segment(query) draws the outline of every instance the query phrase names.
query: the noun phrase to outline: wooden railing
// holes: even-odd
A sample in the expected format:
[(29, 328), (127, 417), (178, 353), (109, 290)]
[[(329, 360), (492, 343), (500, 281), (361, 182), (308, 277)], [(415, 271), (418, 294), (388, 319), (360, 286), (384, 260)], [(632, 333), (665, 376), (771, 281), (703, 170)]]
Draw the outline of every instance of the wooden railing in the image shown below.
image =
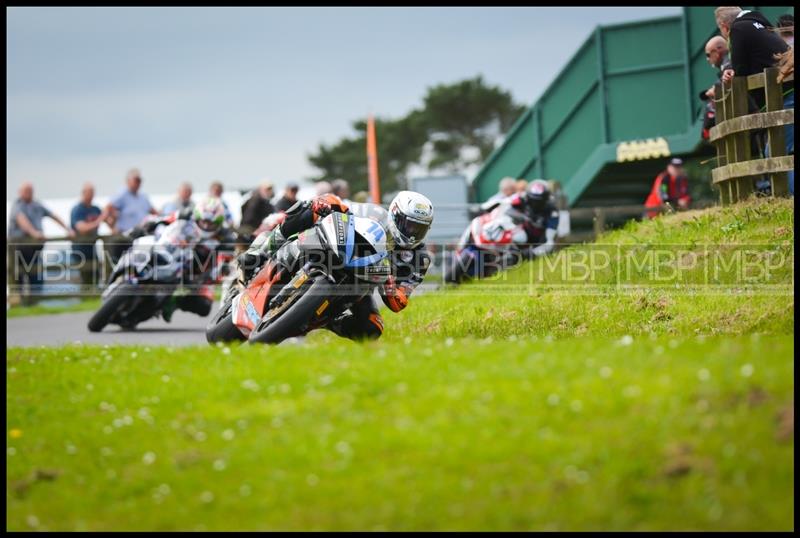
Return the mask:
[[(725, 205), (745, 199), (754, 192), (755, 177), (766, 175), (770, 177), (772, 196), (784, 196), (788, 194), (788, 172), (794, 169), (794, 155), (787, 156), (784, 126), (794, 124), (794, 109), (784, 109), (782, 85), (777, 79), (779, 68), (767, 68), (764, 72), (746, 77), (736, 77), (724, 86), (718, 83), (715, 87), (715, 100), (717, 125), (710, 130), (710, 139), (717, 147), (717, 168), (712, 170), (712, 183), (720, 188), (721, 203)], [(770, 154), (768, 158), (754, 158), (751, 145), (751, 133), (763, 129), (767, 130)], [(749, 95), (752, 90), (765, 92), (766, 112), (748, 114)], [(792, 74), (783, 81), (793, 81)]]

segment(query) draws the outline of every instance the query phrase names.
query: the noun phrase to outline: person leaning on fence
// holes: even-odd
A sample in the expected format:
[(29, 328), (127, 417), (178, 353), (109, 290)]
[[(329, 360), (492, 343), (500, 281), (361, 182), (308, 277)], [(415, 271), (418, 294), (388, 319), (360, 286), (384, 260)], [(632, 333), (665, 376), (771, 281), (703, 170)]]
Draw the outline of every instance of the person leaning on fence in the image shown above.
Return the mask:
[[(735, 76), (747, 76), (760, 73), (777, 64), (779, 56), (790, 48), (777, 32), (772, 31), (772, 24), (764, 15), (756, 11), (744, 10), (738, 7), (718, 7), (715, 11), (716, 22), (722, 36), (729, 40), (731, 67), (723, 71), (722, 78), (723, 83), (728, 83)], [(763, 91), (757, 91), (750, 94), (752, 102), (750, 112), (756, 112), (765, 110), (766, 97)], [(783, 86), (784, 108), (794, 108), (794, 87), (792, 82)], [(764, 147), (764, 156), (769, 156), (770, 152), (764, 140), (765, 130), (754, 133), (760, 147)], [(789, 149), (793, 150), (793, 125), (786, 125), (787, 154)], [(762, 192), (769, 190), (770, 181), (766, 178), (756, 179), (756, 189)], [(790, 192), (793, 193), (793, 171), (790, 175)]]
[(95, 245), (99, 227), (106, 220), (107, 212), (92, 204), (95, 192), (93, 184), (86, 182), (81, 191), (81, 200), (72, 208), (70, 216), (70, 225), (76, 234), (76, 240), (72, 242), (72, 251), (78, 254), (81, 281), (84, 286), (90, 286), (97, 285), (99, 281), (99, 266)]
[(194, 205), (192, 201), (193, 188), (190, 182), (182, 182), (179, 187), (176, 198), (166, 203), (161, 210), (161, 215), (169, 215), (177, 211), (185, 209), (191, 210)]
[[(725, 39), (720, 36), (714, 36), (706, 43), (705, 50), (706, 59), (711, 66), (717, 71), (718, 79), (720, 78), (723, 70), (729, 68), (730, 64), (727, 43)], [(714, 102), (715, 97), (715, 86), (711, 86), (709, 89), (701, 91), (699, 95), (700, 99), (706, 102), (702, 132), (702, 138), (709, 141), (710, 129), (715, 125), (716, 119), (716, 110)]]
[(113, 235), (109, 240), (111, 244), (108, 251), (114, 263), (131, 244), (131, 240), (123, 234), (131, 230), (150, 214), (157, 215), (158, 213), (152, 205), (149, 199), (145, 194), (140, 192), (142, 181), (141, 175), (138, 169), (131, 169), (126, 176), (126, 188), (110, 201), (105, 210), (108, 215), (107, 220)]
[(343, 179), (335, 179), (331, 184), (331, 193), (339, 197), (346, 205), (350, 205), (353, 201), (349, 199), (351, 194), (349, 183)]
[(682, 159), (677, 158), (672, 158), (669, 163), (666, 170), (662, 172), (656, 177), (649, 195), (645, 202), (645, 207), (651, 209), (645, 213), (648, 218), (653, 218), (660, 213), (654, 209), (660, 208), (666, 205), (673, 208), (687, 209), (691, 201), (691, 197), (689, 193), (688, 179), (684, 172)]
[(315, 183), (315, 188), (316, 196), (323, 196), (327, 194), (331, 194), (333, 191), (333, 187), (332, 183), (328, 181), (323, 180)]
[(499, 202), (507, 199), (516, 193), (516, 180), (511, 177), (504, 177), (498, 184), (498, 192), (490, 197), (486, 202)]
[(270, 200), (274, 197), (274, 188), (272, 183), (268, 181), (264, 181), (259, 187), (252, 192), (250, 196), (241, 207), (242, 214), (240, 230), (241, 234), (245, 235), (253, 233), (261, 224), (264, 219), (276, 211)]
[(74, 233), (62, 220), (39, 202), (33, 199), (34, 190), (32, 183), (26, 181), (20, 186), (19, 197), (12, 206), (9, 213), (8, 252), (10, 259), (7, 266), (10, 273), (9, 280), (18, 286), (18, 290), (11, 290), (21, 293), (24, 280), (28, 281), (31, 296), (37, 295), (41, 291), (42, 277), (42, 265), (41, 254), (45, 239), (42, 223), (44, 217), (49, 217), (61, 226), (67, 233), (68, 237), (74, 237)]
[[(715, 11), (715, 19), (720, 32), (724, 38), (728, 39), (730, 55), (730, 68), (723, 69), (722, 80), (726, 84), (735, 76), (747, 76), (763, 72), (767, 68), (775, 66), (777, 62), (776, 55), (783, 53), (789, 48), (786, 42), (776, 33), (771, 30), (772, 24), (764, 15), (757, 11), (743, 10), (738, 7), (718, 7)], [(759, 110), (765, 106), (765, 97), (763, 92), (754, 92), (752, 95)]]
[(299, 190), (299, 186), (294, 183), (289, 183), (285, 188), (283, 196), (276, 202), (275, 207), (276, 211), (286, 211), (296, 203), (297, 199), (297, 194)]

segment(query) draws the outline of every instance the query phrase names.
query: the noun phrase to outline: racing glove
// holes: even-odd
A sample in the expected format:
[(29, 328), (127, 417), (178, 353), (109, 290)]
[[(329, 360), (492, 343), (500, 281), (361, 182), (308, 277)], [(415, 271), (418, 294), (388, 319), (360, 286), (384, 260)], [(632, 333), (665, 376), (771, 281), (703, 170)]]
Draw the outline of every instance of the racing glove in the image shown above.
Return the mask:
[(382, 297), (385, 304), (394, 312), (398, 312), (404, 309), (408, 304), (408, 296), (403, 286), (397, 286), (394, 276), (390, 276), (386, 283), (385, 282)]
[(318, 196), (311, 201), (311, 210), (315, 216), (314, 221), (316, 221), (318, 217), (324, 217), (335, 211), (346, 213), (349, 209), (338, 196), (331, 194), (325, 194), (327, 195)]

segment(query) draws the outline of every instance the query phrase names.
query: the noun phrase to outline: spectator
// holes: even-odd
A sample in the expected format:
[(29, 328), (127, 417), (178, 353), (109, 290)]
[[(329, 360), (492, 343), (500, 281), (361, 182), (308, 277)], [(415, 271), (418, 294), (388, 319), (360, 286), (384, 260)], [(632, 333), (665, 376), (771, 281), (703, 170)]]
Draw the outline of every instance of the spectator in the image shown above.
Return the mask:
[(353, 202), (358, 203), (367, 203), (370, 201), (370, 197), (368, 192), (363, 190), (355, 193), (353, 197)]
[[(728, 57), (728, 49), (726, 40), (720, 36), (713, 36), (707, 43), (705, 47), (705, 53), (708, 63), (717, 70), (718, 78), (721, 77), (722, 71), (730, 65)], [(702, 135), (703, 139), (708, 140), (710, 135), (710, 130), (715, 124), (715, 87), (712, 86), (708, 89), (700, 92), (700, 99), (706, 102), (706, 110), (704, 116)]]
[(275, 209), (278, 211), (284, 211), (288, 210), (291, 206), (295, 204), (297, 200), (297, 194), (299, 190), (299, 186), (295, 183), (290, 182), (285, 188), (283, 196), (279, 199), (275, 205)]
[(126, 188), (110, 201), (106, 208), (112, 233), (117, 234), (126, 232), (138, 224), (149, 214), (157, 214), (146, 194), (139, 193), (142, 181), (139, 169), (131, 169), (126, 176)]
[(103, 223), (107, 215), (97, 206), (92, 204), (95, 192), (93, 184), (86, 182), (81, 191), (81, 200), (71, 209), (70, 225), (79, 240), (72, 243), (72, 251), (80, 254), (80, 272), (82, 285), (96, 285), (99, 280), (99, 264), (97, 258), (95, 244), (97, 238), (99, 226)]
[[(794, 19), (792, 14), (785, 14), (778, 18), (778, 27), (782, 29), (779, 34), (790, 48), (780, 58), (779, 66), (781, 69), (781, 74), (778, 79), (780, 83), (789, 73), (793, 72), (793, 33)], [(793, 136), (794, 124), (785, 125), (785, 135), (788, 155), (793, 155), (794, 151)], [(784, 94), (784, 108), (794, 108), (794, 92), (792, 87), (792, 91), (788, 94)], [(794, 175), (793, 170), (788, 173), (789, 189), (789, 193), (793, 195)]]
[(789, 14), (784, 14), (779, 17), (777, 21), (778, 26), (779, 30), (779, 34), (788, 46), (793, 48), (793, 32), (794, 20), (793, 15)]
[(523, 179), (518, 179), (515, 185), (515, 192), (518, 193), (523, 193), (527, 190), (528, 186), (528, 184), (527, 180)]
[[(688, 179), (685, 174), (683, 167), (683, 161), (679, 158), (674, 158), (670, 160), (665, 171), (660, 173), (655, 179), (651, 192), (644, 204), (646, 208), (659, 208), (667, 204), (674, 208), (687, 209), (691, 201), (688, 185)], [(647, 218), (653, 218), (658, 215), (658, 211), (647, 211)]]
[(332, 182), (331, 187), (331, 192), (335, 195), (339, 197), (344, 203), (349, 205), (352, 201), (350, 199), (350, 189), (349, 184), (346, 180), (342, 179), (337, 179)]
[(331, 193), (333, 188), (331, 183), (323, 180), (316, 183), (315, 188), (316, 186), (316, 196), (320, 196)]
[(228, 206), (222, 197), (224, 189), (222, 183), (218, 181), (214, 181), (210, 184), (209, 191), (209, 197), (214, 198), (218, 198), (222, 203), (224, 209), (225, 217), (224, 217), (229, 226), (233, 226), (233, 217), (230, 211)]
[[(36, 295), (41, 289), (42, 279), (41, 254), (44, 244), (45, 236), (43, 232), (42, 222), (44, 217), (49, 217), (59, 224), (67, 233), (68, 237), (74, 237), (74, 232), (57, 216), (33, 198), (34, 189), (32, 183), (26, 181), (20, 186), (19, 197), (11, 207), (9, 215), (9, 254), (11, 258), (8, 263), (8, 267), (13, 274), (12, 279), (20, 292), (26, 278), (28, 282), (31, 296)], [(26, 303), (31, 299), (27, 296)]]
[[(718, 7), (715, 11), (716, 22), (722, 36), (729, 40), (730, 60), (731, 66), (723, 71), (722, 79), (726, 82), (730, 81), (734, 76), (746, 76), (762, 72), (766, 68), (776, 65), (775, 55), (786, 51), (789, 47), (780, 36), (770, 31), (771, 23), (758, 11), (742, 10), (738, 7)], [(758, 104), (761, 108), (764, 103), (763, 94)]]
[(148, 197), (140, 191), (142, 181), (139, 169), (131, 169), (126, 176), (126, 188), (121, 192), (106, 206), (107, 220), (113, 235), (118, 237), (109, 238), (109, 254), (114, 264), (124, 251), (130, 246), (131, 242), (129, 238), (120, 235), (132, 229), (142, 221), (149, 214), (157, 214)]
[(173, 200), (165, 204), (161, 211), (161, 215), (168, 215), (176, 211), (184, 209), (191, 209), (194, 205), (191, 199), (193, 191), (192, 184), (185, 182), (179, 186), (176, 198)]
[[(706, 58), (709, 64), (718, 71), (718, 78), (721, 78), (722, 72), (726, 69), (730, 68), (729, 54), (727, 41), (722, 36), (713, 36), (707, 43), (705, 47), (705, 52)], [(707, 90), (700, 93), (700, 98), (704, 100), (715, 98), (715, 91), (713, 85)]]
[(487, 202), (499, 202), (504, 200), (511, 196), (515, 193), (516, 187), (516, 179), (509, 177), (504, 177), (499, 183), (499, 191), (494, 195), (487, 200)]
[(242, 205), (242, 211), (241, 228), (250, 232), (258, 228), (266, 217), (275, 212), (275, 209), (271, 202), (274, 195), (273, 185), (269, 182), (263, 182), (258, 189), (254, 191), (246, 202)]
[[(759, 12), (746, 10), (736, 7), (720, 7), (715, 10), (716, 21), (722, 35), (729, 39), (729, 47), (731, 58), (731, 68), (723, 71), (722, 80), (727, 83), (735, 76), (744, 76), (760, 73), (766, 68), (776, 66), (778, 56), (789, 50), (789, 45), (777, 34), (770, 30), (772, 24)], [(784, 92), (784, 108), (794, 108), (794, 83), (785, 83), (783, 88)], [(764, 108), (765, 102), (764, 92), (754, 92), (751, 96), (754, 105), (750, 109), (754, 112)], [(793, 150), (793, 125), (786, 125), (787, 153)], [(757, 190), (762, 191), (769, 191), (769, 183), (765, 178), (756, 182)], [(793, 173), (790, 173), (790, 192), (793, 193)], [(760, 139), (764, 137), (764, 130), (755, 135)], [(764, 155), (769, 157), (769, 148), (765, 148)]]

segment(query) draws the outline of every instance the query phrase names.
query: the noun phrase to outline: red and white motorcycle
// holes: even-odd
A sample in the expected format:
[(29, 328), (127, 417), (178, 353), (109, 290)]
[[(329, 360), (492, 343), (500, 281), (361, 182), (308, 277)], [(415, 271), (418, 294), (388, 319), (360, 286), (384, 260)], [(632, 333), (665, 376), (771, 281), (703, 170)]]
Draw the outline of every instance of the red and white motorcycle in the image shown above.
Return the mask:
[(502, 203), (497, 207), (489, 212), (474, 218), (462, 235), (451, 262), (445, 271), (445, 282), (459, 284), (466, 278), (486, 278), (519, 262), (521, 258), (519, 246), (527, 241), (527, 234), (522, 225), (522, 221), (528, 220), (526, 216), (512, 208), (508, 203)]

